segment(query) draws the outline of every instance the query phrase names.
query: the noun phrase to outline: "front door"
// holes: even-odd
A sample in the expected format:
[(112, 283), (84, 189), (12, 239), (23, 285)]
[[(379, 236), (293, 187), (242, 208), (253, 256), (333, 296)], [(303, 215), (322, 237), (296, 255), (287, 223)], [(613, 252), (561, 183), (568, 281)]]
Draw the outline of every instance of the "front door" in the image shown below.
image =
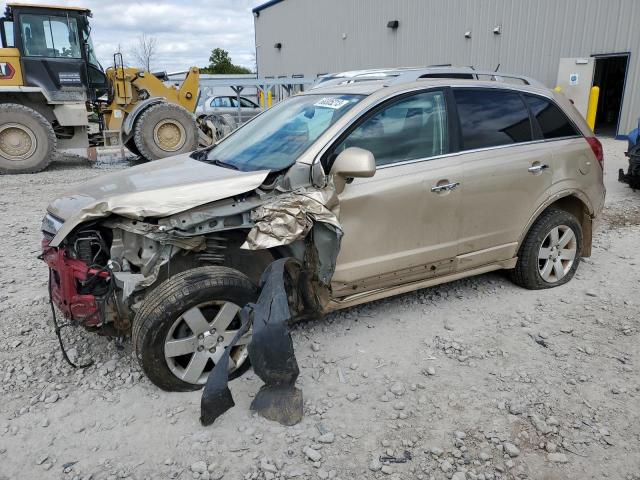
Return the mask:
[(531, 120), (527, 103), (535, 114), (538, 110), (537, 96), (529, 98), (517, 92), (497, 89), (476, 88), (454, 89), (454, 97), (460, 119), (463, 167), (460, 171), (460, 236), (458, 264), (460, 271), (511, 258), (517, 253), (519, 239), (536, 208), (544, 202), (552, 183), (554, 167), (553, 158), (553, 143), (542, 142), (540, 128)]
[(452, 271), (457, 248), (457, 221), (459, 194), (455, 186), (459, 157), (446, 155), (451, 151), (449, 136), (449, 123), (444, 92), (439, 90), (429, 90), (405, 96), (377, 109), (360, 122), (330, 153), (334, 156), (347, 147), (357, 146), (371, 151), (376, 159), (377, 171), (373, 178), (358, 178), (347, 184), (340, 196), (340, 220), (344, 230), (344, 235), (333, 281), (334, 295), (342, 295), (400, 284)]

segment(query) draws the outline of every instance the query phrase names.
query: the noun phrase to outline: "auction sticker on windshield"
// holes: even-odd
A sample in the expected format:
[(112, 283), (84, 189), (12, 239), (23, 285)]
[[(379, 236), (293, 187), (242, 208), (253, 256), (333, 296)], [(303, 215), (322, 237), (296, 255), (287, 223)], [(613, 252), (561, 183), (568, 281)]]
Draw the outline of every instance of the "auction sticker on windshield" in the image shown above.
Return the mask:
[(349, 103), (349, 101), (344, 99), (325, 97), (320, 100), (313, 105), (317, 107), (322, 107), (336, 109), (340, 109), (345, 105)]

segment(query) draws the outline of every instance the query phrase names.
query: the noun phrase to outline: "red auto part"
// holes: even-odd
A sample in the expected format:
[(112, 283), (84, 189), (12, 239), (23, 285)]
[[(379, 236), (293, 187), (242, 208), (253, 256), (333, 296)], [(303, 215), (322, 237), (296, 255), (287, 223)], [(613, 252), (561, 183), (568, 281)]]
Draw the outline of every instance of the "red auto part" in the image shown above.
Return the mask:
[(101, 315), (95, 296), (90, 294), (79, 294), (78, 289), (78, 284), (93, 276), (97, 275), (105, 279), (109, 279), (109, 273), (98, 269), (89, 268), (87, 264), (80, 260), (69, 258), (65, 249), (61, 248), (49, 247), (49, 239), (42, 239), (43, 259), (50, 268), (51, 282), (51, 296), (54, 303), (67, 318), (78, 322), (84, 326), (96, 326), (102, 323)]

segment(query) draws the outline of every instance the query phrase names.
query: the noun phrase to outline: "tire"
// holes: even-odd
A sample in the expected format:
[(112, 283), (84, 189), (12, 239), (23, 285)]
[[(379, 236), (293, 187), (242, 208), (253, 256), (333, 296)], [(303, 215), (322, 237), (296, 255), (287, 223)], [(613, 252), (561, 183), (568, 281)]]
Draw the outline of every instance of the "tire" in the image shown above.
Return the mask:
[[(214, 361), (205, 360), (207, 366), (197, 380), (186, 380), (179, 375), (187, 375), (192, 360), (196, 355), (209, 356), (210, 348), (214, 348), (219, 353), (218, 346), (212, 347), (204, 342), (215, 339), (220, 332), (207, 336), (202, 340), (186, 327), (188, 323), (181, 317), (198, 307), (208, 322), (217, 315), (221, 308), (209, 304), (217, 302), (240, 307), (257, 299), (257, 290), (254, 284), (243, 274), (231, 268), (216, 266), (207, 266), (190, 269), (175, 275), (166, 280), (147, 295), (134, 319), (132, 333), (136, 356), (144, 372), (155, 385), (166, 391), (192, 391), (202, 388)], [(186, 339), (201, 349), (185, 355), (171, 356), (165, 345), (170, 341)], [(232, 357), (239, 360), (237, 368), (230, 371), (229, 378), (235, 378), (243, 374), (249, 367), (248, 353), (245, 346), (232, 349)], [(239, 329), (240, 323), (237, 314), (227, 330), (225, 327), (226, 342), (230, 336), (227, 332)], [(215, 324), (209, 323), (209, 328)]]
[[(572, 279), (580, 262), (583, 242), (582, 228), (578, 220), (574, 215), (562, 210), (552, 208), (543, 212), (530, 229), (518, 252), (518, 260), (516, 266), (510, 273), (511, 279), (515, 284), (528, 289), (540, 289), (557, 287), (566, 283)], [(573, 234), (573, 239), (558, 251), (552, 243), (553, 238), (552, 233), (555, 229), (559, 237), (558, 246), (563, 241), (564, 234), (570, 230)], [(568, 259), (572, 250), (575, 250), (572, 261)], [(560, 268), (554, 260), (556, 256), (560, 263)], [(558, 271), (562, 272), (559, 276)]]
[(0, 105), (0, 173), (6, 174), (34, 173), (45, 169), (51, 161), (55, 153), (56, 147), (56, 137), (52, 126), (46, 118), (36, 111), (28, 107), (18, 104), (6, 103)]
[(192, 151), (197, 148), (198, 131), (196, 121), (193, 115), (179, 105), (164, 102), (151, 106), (142, 113), (135, 123), (133, 141), (140, 155), (147, 160), (154, 160)]
[(143, 157), (142, 156), (135, 144), (135, 142), (133, 138), (131, 138), (125, 142), (125, 147), (133, 154), (139, 157)]

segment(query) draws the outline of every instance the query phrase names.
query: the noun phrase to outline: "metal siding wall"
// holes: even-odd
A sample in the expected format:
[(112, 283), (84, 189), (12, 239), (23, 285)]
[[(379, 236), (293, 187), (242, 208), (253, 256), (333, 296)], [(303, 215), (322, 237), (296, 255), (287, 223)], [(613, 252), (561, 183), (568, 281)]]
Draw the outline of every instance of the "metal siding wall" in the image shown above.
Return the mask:
[[(633, 129), (640, 114), (640, 0), (396, 0), (286, 0), (260, 12), (260, 16), (255, 18), (258, 71), (261, 76), (302, 74), (313, 76), (322, 73), (355, 69), (449, 63), (493, 70), (500, 63), (500, 70), (529, 75), (553, 87), (556, 81), (559, 57), (589, 57), (593, 54), (631, 52), (621, 118), (621, 134)], [(399, 20), (400, 26), (395, 32), (385, 26), (389, 20)], [(502, 35), (493, 35), (492, 28), (502, 24)], [(472, 39), (464, 39), (465, 30), (472, 30)], [(284, 45), (280, 52), (273, 46), (277, 41)]]

